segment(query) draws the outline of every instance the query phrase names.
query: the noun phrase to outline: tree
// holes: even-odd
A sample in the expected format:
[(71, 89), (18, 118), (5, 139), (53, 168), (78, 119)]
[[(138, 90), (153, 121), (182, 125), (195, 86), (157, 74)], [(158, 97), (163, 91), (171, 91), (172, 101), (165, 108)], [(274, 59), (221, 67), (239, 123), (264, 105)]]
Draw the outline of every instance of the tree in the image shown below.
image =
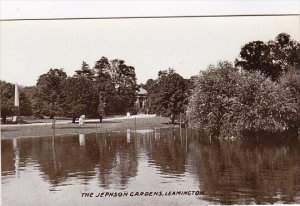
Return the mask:
[(291, 122), (291, 124), (293, 124), (296, 126), (300, 124), (300, 65), (295, 66), (297, 67), (292, 68), (284, 75), (279, 79), (279, 84), (282, 89), (282, 90), (286, 90), (290, 93), (291, 93), (293, 98), (294, 98), (297, 103), (298, 112), (296, 120)]
[(287, 72), (290, 67), (295, 65), (295, 64), (299, 63), (299, 57), (297, 57), (297, 52), (300, 48), (300, 44), (292, 39), (289, 34), (281, 33), (275, 39), (268, 42), (256, 41), (250, 42), (243, 46), (240, 53), (239, 57), (235, 60), (235, 66), (243, 69), (247, 71), (259, 71), (268, 77), (271, 77), (272, 80), (278, 80), (279, 76)]
[(222, 130), (227, 134), (231, 132), (230, 130), (237, 132), (243, 131), (248, 132), (258, 132), (262, 131), (273, 132), (279, 132), (294, 128), (293, 122), (298, 118), (299, 110), (295, 97), (289, 89), (282, 87), (277, 83), (266, 77), (258, 72), (241, 72), (239, 76), (236, 87), (236, 97), (231, 99), (227, 107), (227, 111), (223, 118), (223, 126)]
[(34, 117), (43, 118), (43, 103), (40, 101), (38, 93), (38, 89), (37, 86), (27, 86), (29, 87), (24, 87), (23, 90), (26, 95), (28, 98), (30, 102), (32, 110), (32, 113)]
[(75, 73), (76, 73), (75, 76), (78, 76), (85, 77), (91, 80), (94, 80), (95, 76), (95, 71), (94, 69), (90, 69), (89, 65), (84, 61), (83, 60), (82, 65), (80, 70), (76, 70)]
[(6, 123), (6, 117), (14, 114), (14, 85), (3, 81), (0, 81), (1, 93), (1, 115), (3, 123)]
[(100, 122), (101, 123), (103, 118), (105, 114), (105, 103), (100, 96), (99, 100), (98, 107), (97, 111), (99, 116)]
[(38, 99), (37, 100), (39, 104), (42, 111), (40, 112), (44, 115), (50, 116), (52, 119), (55, 115), (59, 115), (63, 113), (62, 107), (63, 99), (61, 93), (62, 93), (61, 82), (67, 78), (67, 74), (62, 70), (64, 69), (51, 69), (45, 74), (44, 74), (39, 77), (36, 85), (38, 90), (36, 94)]
[(98, 95), (99, 102), (98, 108), (100, 108), (101, 112), (105, 111), (105, 113), (110, 113), (108, 112), (107, 111), (107, 107), (106, 107), (108, 99), (108, 96), (113, 96), (114, 86), (113, 86), (110, 74), (110, 65), (109, 60), (105, 57), (101, 57), (101, 59), (97, 61), (94, 67), (95, 73), (95, 85)]
[(133, 108), (136, 98), (136, 91), (138, 90), (138, 86), (136, 82), (136, 79), (135, 68), (131, 66), (126, 65), (124, 60), (115, 59), (111, 61), (111, 66), (110, 73), (112, 81), (113, 86), (114, 84), (115, 92), (114, 103), (118, 105), (119, 105), (119, 107), (115, 107), (115, 111), (118, 113), (123, 113), (127, 112)]
[(70, 77), (62, 81), (61, 86), (62, 90), (61, 95), (63, 97), (63, 101), (62, 105), (63, 109), (63, 114), (68, 117), (72, 117), (73, 124), (76, 118), (83, 114), (93, 116), (97, 112), (98, 96), (97, 91), (96, 91), (92, 80), (84, 76), (76, 76)]
[(172, 69), (160, 71), (158, 75), (158, 80), (151, 80), (147, 81), (146, 85), (149, 97), (148, 98), (149, 103), (150, 111), (154, 112), (159, 115), (167, 116), (171, 118), (171, 121), (173, 124), (177, 116), (184, 113), (185, 107), (187, 103), (187, 98), (188, 94), (187, 92), (188, 86), (186, 80), (178, 74)]
[(187, 116), (189, 119), (189, 124), (194, 128), (199, 128), (207, 130), (210, 133), (218, 135), (220, 131), (222, 124), (222, 119), (227, 111), (227, 106), (229, 103), (229, 99), (232, 99), (236, 94), (236, 83), (238, 76), (238, 70), (229, 62), (225, 61), (221, 61), (216, 65), (209, 65), (207, 70), (201, 72), (195, 82), (195, 86), (190, 97), (187, 112)]
[(134, 67), (126, 65), (125, 61), (117, 59), (110, 61), (105, 57), (103, 57), (97, 61), (94, 68), (95, 72), (96, 85), (99, 96), (99, 113), (104, 111), (108, 114), (120, 114), (125, 112), (131, 109), (134, 105), (137, 87), (135, 71)]
[[(4, 124), (5, 122), (6, 124), (6, 117), (12, 115), (16, 115), (17, 113), (16, 108), (14, 105), (15, 89), (15, 85), (4, 81), (0, 81), (1, 99), (1, 116)], [(20, 90), (20, 97), (19, 95), (20, 101), (20, 115), (28, 116), (32, 114), (31, 105), (28, 98), (22, 88)]]
[(156, 81), (152, 79), (149, 79), (147, 80), (145, 85), (142, 86), (144, 86), (146, 90), (150, 90), (152, 88)]
[(33, 114), (32, 110), (32, 106), (30, 101), (30, 97), (28, 96), (27, 96), (26, 92), (23, 87), (20, 87), (20, 92), (19, 96), (20, 100), (20, 115), (25, 116), (31, 116)]
[(148, 94), (148, 98), (146, 102), (146, 106), (149, 110), (150, 113), (158, 113), (158, 109), (159, 103), (156, 98), (156, 94), (157, 94), (159, 89), (158, 86), (158, 80), (148, 79), (145, 85), (145, 89), (146, 89)]
[(299, 110), (296, 100), (295, 95), (288, 89), (275, 82), (258, 72), (254, 72), (240, 71), (232, 66), (229, 62), (221, 62), (216, 66), (211, 66), (205, 71), (201, 72), (191, 96), (188, 107), (187, 114), (191, 126), (197, 128), (205, 129), (211, 134), (224, 136), (239, 135), (243, 132), (255, 132), (264, 131), (271, 132), (284, 131), (293, 127), (293, 123), (298, 118)]

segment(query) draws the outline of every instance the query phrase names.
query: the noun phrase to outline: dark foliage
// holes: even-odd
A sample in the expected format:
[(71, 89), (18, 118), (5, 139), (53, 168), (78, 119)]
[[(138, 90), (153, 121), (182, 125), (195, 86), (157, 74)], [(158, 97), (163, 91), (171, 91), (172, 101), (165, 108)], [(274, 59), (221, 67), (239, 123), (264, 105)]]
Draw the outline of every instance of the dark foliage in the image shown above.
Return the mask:
[(300, 44), (292, 39), (289, 34), (281, 33), (275, 39), (268, 42), (256, 41), (250, 42), (243, 46), (241, 50), (240, 54), (238, 58), (235, 62), (235, 66), (243, 69), (247, 71), (259, 71), (268, 77), (271, 77), (272, 80), (276, 80), (283, 74), (288, 71), (289, 68), (299, 63), (299, 54), (297, 57), (297, 51), (300, 52)]
[(62, 93), (61, 93), (63, 100), (62, 106), (63, 108), (63, 115), (67, 117), (72, 117), (74, 123), (75, 118), (81, 115), (96, 116), (97, 107), (98, 101), (98, 95), (93, 84), (93, 81), (83, 76), (71, 77), (64, 80), (61, 85), (62, 89)]
[(274, 132), (287, 130), (295, 126), (295, 123), (299, 117), (300, 108), (297, 102), (297, 97), (283, 79), (281, 84), (273, 81), (258, 72), (250, 72), (240, 71), (227, 62), (221, 62), (216, 66), (211, 66), (205, 71), (201, 72), (190, 99), (187, 115), (191, 126), (197, 128), (201, 128), (206, 130), (213, 134), (217, 134), (223, 136), (239, 135), (242, 131), (263, 131)]
[[(0, 81), (0, 86), (1, 112), (1, 117), (3, 121), (3, 123), (6, 123), (6, 117), (8, 116), (17, 115), (17, 109), (14, 105), (15, 89), (15, 85), (4, 81)], [(20, 94), (19, 98), (20, 104), (20, 115), (24, 116), (28, 116), (32, 115), (32, 110), (31, 105), (29, 99), (26, 94), (22, 88), (20, 88)]]
[(39, 109), (41, 109), (42, 110), (37, 112), (40, 113), (44, 115), (49, 116), (52, 118), (55, 116), (64, 114), (63, 113), (63, 106), (62, 108), (63, 100), (62, 93), (63, 89), (61, 86), (62, 82), (67, 78), (67, 74), (62, 70), (64, 69), (51, 69), (45, 74), (41, 75), (38, 79), (36, 86), (37, 86), (37, 91), (36, 95), (37, 99), (37, 104), (39, 105)]
[(148, 99), (148, 105), (150, 112), (155, 113), (159, 115), (166, 116), (171, 118), (172, 124), (179, 115), (183, 115), (187, 104), (188, 91), (189, 85), (189, 81), (185, 79), (178, 74), (172, 69), (168, 70), (160, 71), (158, 74), (158, 79), (154, 80), (151, 79), (147, 81), (146, 86), (147, 91), (149, 96)]

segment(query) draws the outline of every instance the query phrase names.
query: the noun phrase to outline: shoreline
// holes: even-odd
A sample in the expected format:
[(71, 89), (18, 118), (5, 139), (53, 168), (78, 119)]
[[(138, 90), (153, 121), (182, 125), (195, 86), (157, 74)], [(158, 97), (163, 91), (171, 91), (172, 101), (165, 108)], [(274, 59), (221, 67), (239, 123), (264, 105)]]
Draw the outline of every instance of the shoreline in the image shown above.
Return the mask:
[[(1, 124), (1, 128), (14, 127), (19, 126), (17, 127), (24, 126), (37, 126), (48, 125), (52, 125), (52, 120), (50, 119), (43, 119), (41, 120), (27, 120), (27, 122), (18, 124), (17, 123), (9, 124)], [(153, 118), (157, 116), (154, 114), (149, 115), (141, 114), (139, 115), (132, 115), (128, 117), (129, 116), (118, 116), (114, 117), (104, 118), (103, 121), (105, 120), (108, 121), (113, 120), (130, 119), (149, 118)], [(66, 119), (56, 119), (56, 121), (55, 125), (62, 124), (72, 123), (72, 120)], [(100, 120), (98, 119), (85, 119), (85, 123), (100, 123)], [(78, 125), (79, 121), (79, 118), (76, 119), (75, 124), (77, 123)]]
[(172, 128), (177, 127), (172, 124), (168, 124), (169, 118), (164, 117), (148, 116), (140, 116), (136, 118), (132, 116), (128, 118), (123, 117), (121, 118), (113, 118), (103, 119), (103, 123), (97, 122), (94, 120), (87, 120), (83, 126), (81, 126), (77, 123), (65, 122), (61, 122), (56, 124), (55, 129), (52, 129), (52, 123), (27, 124), (21, 125), (1, 125), (1, 140), (5, 139), (22, 138), (42, 137), (51, 136), (59, 136), (80, 134), (99, 133), (117, 131), (123, 131), (127, 129), (136, 130), (146, 129), (165, 128)]

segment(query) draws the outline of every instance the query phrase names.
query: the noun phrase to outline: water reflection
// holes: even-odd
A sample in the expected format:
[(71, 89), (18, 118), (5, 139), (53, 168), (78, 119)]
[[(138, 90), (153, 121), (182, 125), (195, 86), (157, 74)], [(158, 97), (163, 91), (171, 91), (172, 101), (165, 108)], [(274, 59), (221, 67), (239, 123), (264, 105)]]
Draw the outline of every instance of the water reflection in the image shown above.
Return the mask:
[[(159, 168), (161, 173), (170, 176), (174, 174), (180, 175), (185, 173), (186, 171), (187, 156), (187, 152), (182, 135), (178, 135), (178, 130), (165, 130), (160, 133), (156, 130), (154, 138), (151, 136), (145, 137), (145, 149), (147, 150), (150, 161), (150, 163)], [(162, 136), (164, 138), (159, 138)]]
[(81, 147), (84, 147), (85, 145), (85, 140), (86, 142), (85, 138), (85, 134), (79, 134), (79, 143)]
[(224, 204), (232, 204), (237, 203), (248, 204), (252, 203), (261, 204), (280, 202), (287, 203), (299, 202), (300, 188), (300, 146), (297, 142), (297, 138), (290, 136), (278, 137), (273, 136), (261, 138), (247, 138), (243, 140), (230, 141), (220, 140), (209, 142), (204, 139), (193, 140), (190, 146), (191, 151), (190, 160), (198, 179), (199, 183), (208, 195), (205, 198), (211, 202), (218, 202)]
[(15, 157), (14, 150), (13, 141), (1, 141), (1, 172), (2, 176), (8, 175), (11, 174), (15, 174)]
[[(269, 136), (252, 136), (242, 139), (226, 140), (210, 138), (196, 131), (184, 129), (155, 129), (155, 130), (115, 132), (107, 134), (80, 134), (75, 136), (32, 138), (17, 138), (10, 140), (1, 140), (1, 147), (2, 185), (10, 186), (14, 177), (20, 180), (25, 177), (19, 174), (28, 173), (32, 170), (38, 170), (41, 177), (34, 182), (47, 182), (50, 186), (50, 191), (54, 191), (74, 185), (90, 185), (95, 181), (98, 187), (104, 189), (125, 190), (136, 189), (143, 190), (146, 184), (148, 188), (158, 190), (163, 186), (158, 183), (173, 184), (181, 177), (181, 185), (176, 188), (187, 188), (204, 190), (206, 195), (198, 197), (199, 200), (214, 203), (228, 204), (271, 203), (279, 202), (286, 203), (300, 203), (300, 142), (297, 135)], [(138, 165), (147, 162), (148, 171)], [(148, 179), (150, 169), (152, 173), (152, 179)], [(168, 181), (162, 181), (167, 177)]]

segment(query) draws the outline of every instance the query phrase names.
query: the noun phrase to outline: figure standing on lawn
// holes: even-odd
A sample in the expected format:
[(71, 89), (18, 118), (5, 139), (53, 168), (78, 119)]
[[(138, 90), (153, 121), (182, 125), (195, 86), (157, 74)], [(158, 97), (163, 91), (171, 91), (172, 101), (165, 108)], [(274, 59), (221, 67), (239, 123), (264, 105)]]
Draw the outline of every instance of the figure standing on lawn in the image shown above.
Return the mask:
[(100, 121), (101, 124), (102, 122), (102, 120), (104, 116), (105, 112), (105, 103), (102, 101), (100, 101), (98, 108), (98, 113)]
[(84, 125), (85, 115), (81, 115), (79, 119), (79, 124), (80, 126)]

